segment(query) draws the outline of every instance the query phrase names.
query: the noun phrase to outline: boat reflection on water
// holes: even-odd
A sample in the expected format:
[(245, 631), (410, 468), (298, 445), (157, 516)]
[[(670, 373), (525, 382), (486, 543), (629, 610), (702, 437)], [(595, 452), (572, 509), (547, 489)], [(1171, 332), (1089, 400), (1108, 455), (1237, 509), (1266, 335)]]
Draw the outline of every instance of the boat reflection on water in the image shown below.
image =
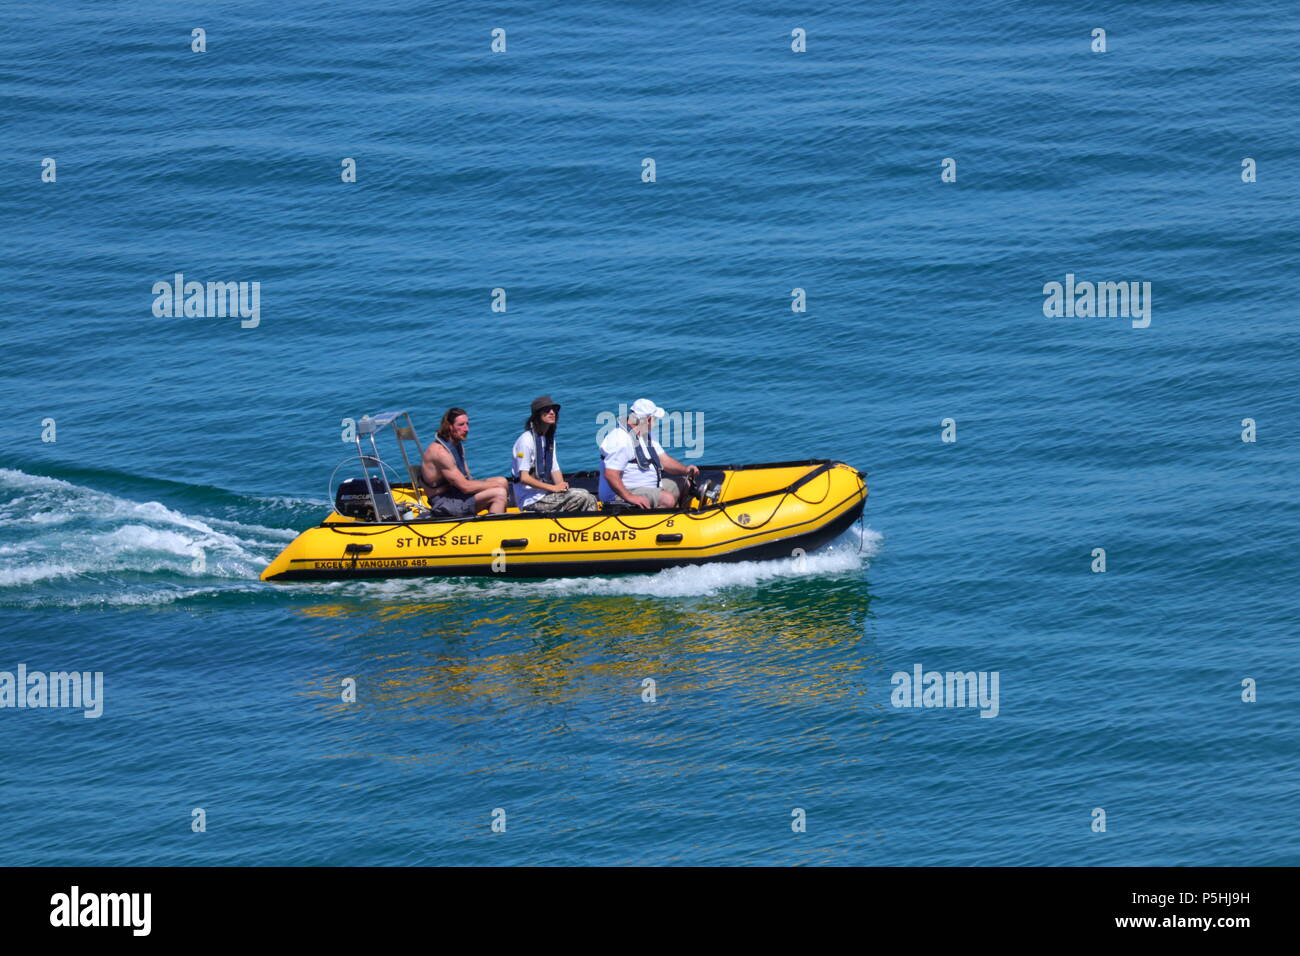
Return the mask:
[(685, 568), (646, 576), (530, 583), (501, 581), (375, 583), (361, 599), (312, 606), (299, 611), (329, 648), (305, 692), (320, 695), (326, 707), (343, 709), (338, 690), (343, 677), (356, 678), (359, 697), (380, 710), (400, 710), (404, 719), (444, 717), (446, 708), (483, 701), (527, 707), (540, 703), (640, 700), (646, 677), (654, 680), (657, 697), (726, 692), (771, 703), (795, 697), (856, 698), (865, 694), (866, 671), (880, 669), (871, 647), (871, 596), (860, 566), (831, 573), (766, 574), (751, 584), (727, 584), (714, 588), (698, 579), (710, 569)]

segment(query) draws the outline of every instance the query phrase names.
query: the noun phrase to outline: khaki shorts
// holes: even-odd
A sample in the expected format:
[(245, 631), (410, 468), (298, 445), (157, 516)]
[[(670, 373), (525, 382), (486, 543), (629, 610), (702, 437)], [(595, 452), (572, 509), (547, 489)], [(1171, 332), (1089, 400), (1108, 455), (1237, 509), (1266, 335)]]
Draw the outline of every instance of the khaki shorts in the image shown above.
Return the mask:
[[(657, 487), (630, 487), (626, 490), (631, 494), (648, 498), (653, 508), (666, 507), (664, 491), (671, 492), (675, 496), (679, 490), (677, 484), (669, 478), (663, 478)], [(619, 501), (624, 501), (620, 497)]]

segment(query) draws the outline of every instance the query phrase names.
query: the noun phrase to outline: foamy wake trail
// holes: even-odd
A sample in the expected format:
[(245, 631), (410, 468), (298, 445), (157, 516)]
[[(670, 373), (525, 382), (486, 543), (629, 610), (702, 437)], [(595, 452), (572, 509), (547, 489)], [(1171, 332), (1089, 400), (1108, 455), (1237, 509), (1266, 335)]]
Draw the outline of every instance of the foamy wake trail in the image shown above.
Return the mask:
[(296, 535), (296, 531), (179, 512), (156, 501), (138, 502), (57, 479), (0, 468), (0, 604), (52, 604), (71, 607), (92, 604), (160, 604), (216, 592), (248, 590), (321, 593), (414, 602), (431, 599), (486, 600), (504, 596), (635, 595), (669, 598), (709, 595), (730, 588), (755, 588), (772, 581), (836, 575), (857, 571), (881, 549), (881, 534), (856, 525), (834, 542), (814, 553), (771, 561), (724, 563), (670, 569), (658, 573), (524, 581), (509, 579), (403, 579), (282, 586), (263, 585), (257, 579), (263, 567)]
[(545, 595), (631, 595), (670, 598), (704, 596), (732, 588), (754, 588), (773, 581), (832, 576), (860, 570), (883, 547), (883, 535), (871, 529), (855, 525), (835, 542), (809, 555), (776, 560), (722, 563), (668, 569), (657, 573), (526, 581), (484, 578), (464, 579), (407, 579), (338, 583), (338, 589), (363, 591), (373, 597), (418, 601), (422, 599), (453, 599), (480, 600), (503, 596), (522, 597)]
[[(138, 502), (58, 479), (0, 468), (0, 601), (48, 603), (53, 595), (57, 604), (110, 603), (156, 603), (256, 579), (265, 563), (296, 534), (292, 531), (182, 513), (155, 501)], [(148, 587), (133, 588), (122, 579), (131, 573), (163, 576)], [(30, 588), (44, 584), (43, 594), (30, 594)]]

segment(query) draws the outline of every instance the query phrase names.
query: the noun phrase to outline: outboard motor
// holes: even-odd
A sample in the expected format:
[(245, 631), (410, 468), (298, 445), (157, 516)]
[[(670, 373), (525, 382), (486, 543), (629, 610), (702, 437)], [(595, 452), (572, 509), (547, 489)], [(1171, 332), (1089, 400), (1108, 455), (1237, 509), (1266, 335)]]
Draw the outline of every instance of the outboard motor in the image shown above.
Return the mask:
[[(335, 508), (340, 514), (362, 521), (374, 522), (376, 518), (366, 481), (362, 478), (349, 478), (340, 484), (336, 493)], [(370, 482), (376, 496), (386, 495), (389, 490), (387, 483), (382, 477), (372, 476)]]

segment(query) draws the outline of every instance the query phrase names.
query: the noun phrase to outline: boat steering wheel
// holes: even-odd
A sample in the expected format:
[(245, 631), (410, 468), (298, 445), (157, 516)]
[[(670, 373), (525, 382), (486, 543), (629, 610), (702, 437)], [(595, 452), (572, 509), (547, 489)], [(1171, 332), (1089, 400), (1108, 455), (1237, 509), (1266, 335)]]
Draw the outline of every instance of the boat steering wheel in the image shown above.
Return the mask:
[[(687, 505), (684, 510), (691, 510), (700, 511), (714, 502), (710, 499), (716, 499), (718, 488), (710, 479), (702, 479), (702, 473), (697, 472), (696, 475), (687, 477), (686, 493), (685, 498)], [(689, 503), (692, 499), (696, 500), (695, 508), (691, 508)]]

